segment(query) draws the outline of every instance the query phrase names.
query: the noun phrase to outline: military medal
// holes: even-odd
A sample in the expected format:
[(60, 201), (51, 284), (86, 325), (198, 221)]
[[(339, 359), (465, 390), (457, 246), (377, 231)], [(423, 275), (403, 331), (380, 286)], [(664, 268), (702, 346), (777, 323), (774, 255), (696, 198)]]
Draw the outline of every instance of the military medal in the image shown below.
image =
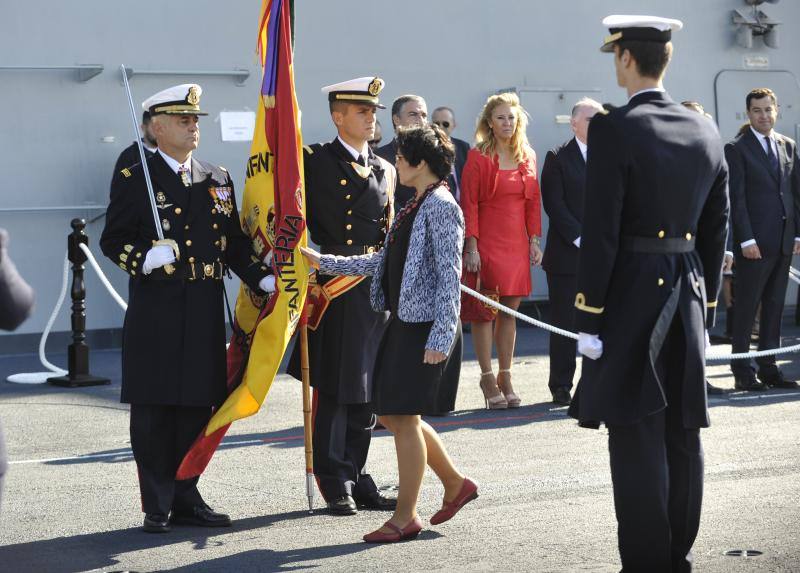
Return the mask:
[(169, 231), (171, 227), (169, 220), (165, 219), (163, 219), (162, 222), (162, 229), (165, 231)]

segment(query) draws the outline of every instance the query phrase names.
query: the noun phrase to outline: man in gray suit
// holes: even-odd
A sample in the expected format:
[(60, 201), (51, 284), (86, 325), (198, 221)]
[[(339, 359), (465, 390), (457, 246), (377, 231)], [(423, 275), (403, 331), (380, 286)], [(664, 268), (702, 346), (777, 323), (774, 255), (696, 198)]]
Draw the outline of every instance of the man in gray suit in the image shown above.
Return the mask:
[[(795, 141), (774, 131), (778, 110), (777, 97), (769, 88), (756, 88), (746, 96), (746, 105), (750, 126), (742, 130), (724, 149), (730, 172), (729, 188), (731, 204), (733, 239), (736, 261), (736, 312), (733, 323), (732, 348), (735, 354), (749, 351), (751, 330), (759, 302), (762, 306), (758, 350), (780, 347), (780, 326), (792, 254), (800, 254), (800, 162)], [(786, 380), (776, 365), (774, 355), (755, 359), (759, 370), (756, 376), (749, 360), (733, 360), (731, 364), (736, 389), (752, 391), (770, 387), (797, 388), (797, 382)]]

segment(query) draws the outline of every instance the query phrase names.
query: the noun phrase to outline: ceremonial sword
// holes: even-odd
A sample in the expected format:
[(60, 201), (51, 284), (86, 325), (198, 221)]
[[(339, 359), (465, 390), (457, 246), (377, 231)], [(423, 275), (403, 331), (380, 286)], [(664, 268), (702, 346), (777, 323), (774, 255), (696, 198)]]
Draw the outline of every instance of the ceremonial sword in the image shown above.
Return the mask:
[[(123, 82), (126, 92), (134, 131), (135, 139), (138, 148), (146, 184), (153, 217), (158, 240), (154, 242), (154, 245), (166, 245), (171, 247), (175, 254), (176, 260), (180, 259), (179, 249), (177, 243), (171, 239), (165, 239), (158, 211), (155, 197), (144, 148), (139, 131), (138, 121), (128, 80), (126, 68), (123, 63), (120, 68), (122, 74)], [(172, 275), (176, 269), (171, 263), (164, 266), (165, 273)]]

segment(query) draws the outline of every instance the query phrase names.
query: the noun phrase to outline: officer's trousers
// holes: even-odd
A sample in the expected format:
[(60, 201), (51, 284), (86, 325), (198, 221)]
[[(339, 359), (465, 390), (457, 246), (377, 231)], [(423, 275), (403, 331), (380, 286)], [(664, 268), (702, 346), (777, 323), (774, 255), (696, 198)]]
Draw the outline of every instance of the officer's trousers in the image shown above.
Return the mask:
[(314, 463), (314, 472), (323, 498), (327, 501), (332, 501), (345, 495), (351, 495), (356, 499), (373, 493), (378, 490), (370, 475), (364, 471), (371, 440), (374, 419), (371, 404), (339, 404), (336, 398), (314, 389), (313, 453)]
[(667, 408), (628, 426), (609, 425), (609, 448), (615, 507), (618, 523), (618, 543), (624, 573), (643, 572), (691, 572), (692, 559), (690, 552), (699, 528), (703, 487), (703, 453), (698, 429), (687, 429), (683, 426), (681, 406), (685, 345), (681, 321), (676, 316), (665, 341), (660, 358), (665, 366), (663, 380), (668, 402)]
[(132, 450), (137, 465), (143, 512), (169, 515), (171, 510), (186, 511), (204, 502), (197, 488), (199, 477), (178, 481), (175, 477), (178, 467), (194, 441), (209, 421), (211, 413), (211, 407), (195, 407), (131, 404), (130, 417), (130, 429)]

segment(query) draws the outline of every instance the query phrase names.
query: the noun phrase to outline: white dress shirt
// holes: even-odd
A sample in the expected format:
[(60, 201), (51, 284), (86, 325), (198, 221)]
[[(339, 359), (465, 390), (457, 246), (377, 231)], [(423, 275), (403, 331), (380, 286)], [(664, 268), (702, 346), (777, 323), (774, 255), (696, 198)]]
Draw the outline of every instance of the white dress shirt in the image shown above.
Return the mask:
[(361, 151), (360, 152), (356, 149), (343, 140), (340, 136), (336, 135), (339, 141), (352, 156), (354, 160), (358, 160), (359, 155), (363, 157), (366, 161), (368, 157), (368, 144), (369, 143), (365, 142)]
[(665, 88), (661, 87), (657, 87), (653, 88), (647, 88), (636, 92), (630, 96), (628, 102), (629, 102), (635, 97), (643, 93), (652, 92), (666, 92)]
[(188, 173), (190, 180), (191, 178), (191, 154), (185, 163), (180, 163), (176, 160), (170, 156), (166, 154), (160, 149), (157, 149), (158, 153), (162, 156), (168, 165), (173, 171), (177, 175), (181, 169), (186, 170)]

